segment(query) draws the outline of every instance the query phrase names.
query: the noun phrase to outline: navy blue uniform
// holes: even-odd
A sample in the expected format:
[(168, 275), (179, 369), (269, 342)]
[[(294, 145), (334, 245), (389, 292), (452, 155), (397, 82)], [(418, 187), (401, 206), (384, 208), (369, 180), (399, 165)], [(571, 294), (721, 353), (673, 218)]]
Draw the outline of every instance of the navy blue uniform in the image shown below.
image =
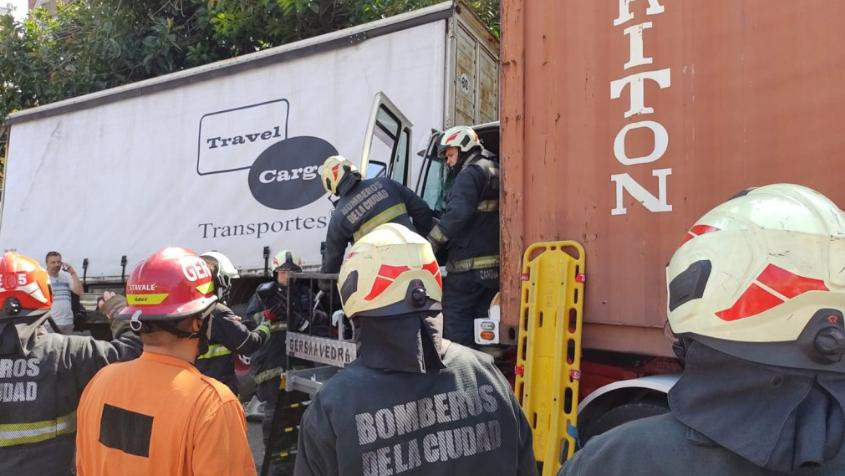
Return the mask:
[(775, 472), (758, 466), (714, 442), (709, 438), (678, 421), (671, 413), (634, 421), (608, 431), (592, 439), (563, 466), (557, 476), (673, 476), (682, 474), (688, 476), (772, 476), (788, 474), (798, 474), (808, 476), (829, 476), (845, 474), (845, 451), (841, 451), (835, 460), (820, 466), (810, 466), (804, 470), (794, 473)]
[(359, 475), (383, 476), (395, 474), (421, 475), (466, 474), (489, 475), (536, 475), (536, 464), (533, 453), (531, 429), (508, 383), (495, 366), (491, 357), (451, 342), (441, 358), (446, 368), (422, 374), (365, 367), (360, 358), (333, 376), (315, 396), (302, 419), (295, 471), (296, 476), (338, 475)]
[(140, 355), (142, 346), (139, 338), (124, 325), (112, 342), (98, 341), (91, 337), (47, 333), (42, 325), (48, 315), (37, 318), (9, 318), (0, 320), (0, 474), (52, 476), (72, 474), (75, 453), (76, 409), (84, 387), (99, 369), (112, 362), (132, 359)]
[(208, 351), (197, 357), (196, 366), (203, 374), (215, 378), (228, 386), (234, 394), (238, 396), (238, 382), (235, 374), (234, 365), (235, 354), (248, 355), (258, 350), (270, 336), (271, 332), (269, 324), (260, 326), (251, 331), (247, 324), (253, 321), (248, 318), (239, 320), (229, 308), (218, 303), (212, 312), (211, 335)]
[(427, 204), (411, 190), (399, 183), (387, 178), (381, 177), (359, 181), (351, 186), (348, 191), (343, 191), (336, 205), (329, 224), (326, 240), (326, 252), (322, 270), (326, 273), (338, 273), (343, 260), (343, 254), (347, 244), (352, 243), (381, 224), (396, 223), (403, 225), (425, 236), (431, 229), (433, 224), (433, 215)]
[(467, 159), (446, 196), (444, 213), (428, 235), (429, 240), (435, 249), (446, 247), (448, 257), (446, 265), (447, 274), (443, 291), (444, 337), (465, 345), (473, 345), (473, 320), (487, 315), (489, 305), (499, 288), (499, 172), (498, 162), (476, 151)]
[[(286, 445), (289, 434), (284, 431), (284, 424), (277, 421), (279, 427), (274, 434), (272, 428), (278, 399), (280, 395), (281, 375), (286, 369), (286, 334), (288, 329), (299, 329), (308, 318), (314, 295), (309, 286), (301, 282), (294, 281), (288, 286), (280, 287), (280, 293), (286, 298), (282, 300), (283, 307), (278, 310), (273, 322), (265, 321), (261, 326), (269, 326), (270, 336), (261, 348), (250, 356), (250, 368), (256, 384), (256, 392), (260, 400), (264, 402), (264, 412), (262, 418), (262, 427), (265, 450), (271, 453), (268, 475), (275, 476), (290, 473), (293, 459), (282, 457), (292, 445)], [(259, 315), (265, 310), (255, 294), (250, 301), (246, 312), (248, 316)]]

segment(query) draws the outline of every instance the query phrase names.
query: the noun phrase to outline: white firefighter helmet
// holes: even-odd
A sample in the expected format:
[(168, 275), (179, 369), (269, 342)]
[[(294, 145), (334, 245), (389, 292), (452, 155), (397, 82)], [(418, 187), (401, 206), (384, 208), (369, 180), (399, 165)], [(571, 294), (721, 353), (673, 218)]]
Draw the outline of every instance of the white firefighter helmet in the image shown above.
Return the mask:
[[(694, 224), (666, 267), (668, 320), (675, 335), (689, 335), (721, 350), (734, 354), (727, 343), (796, 343), (816, 317), (841, 330), (845, 300), (845, 214), (831, 201), (821, 194), (803, 186), (787, 184), (776, 184), (748, 190), (711, 210)], [(790, 366), (786, 361), (762, 357), (750, 359)]]
[(347, 173), (356, 172), (358, 171), (357, 167), (350, 161), (339, 155), (335, 155), (327, 158), (319, 170), (322, 185), (324, 190), (332, 194), (337, 195), (337, 190), (338, 186)]
[(279, 251), (272, 259), (271, 269), (275, 271), (280, 269), (291, 271), (301, 271), (301, 259), (291, 251), (285, 249)]
[(398, 224), (388, 223), (379, 226), (356, 242), (346, 255), (338, 277), (338, 286), (344, 311), (349, 318), (399, 315), (419, 311), (439, 311), (442, 294), (442, 281), (439, 266), (429, 243), (421, 236)]
[(466, 153), (477, 147), (481, 147), (481, 143), (477, 134), (471, 127), (465, 126), (455, 126), (445, 131), (441, 139), (439, 149), (440, 155), (445, 154), (446, 149), (452, 147), (458, 148), (462, 153)]
[(228, 301), (230, 292), (232, 285), (232, 280), (239, 277), (239, 272), (230, 259), (222, 253), (214, 251), (210, 251), (201, 254), (200, 257), (210, 264), (213, 273), (214, 279), (218, 287), (218, 297), (224, 301)]
[(222, 253), (215, 251), (209, 251), (201, 254), (201, 258), (208, 258), (207, 261), (212, 261), (212, 263), (216, 265), (217, 273), (230, 279), (239, 278), (239, 272), (230, 259)]

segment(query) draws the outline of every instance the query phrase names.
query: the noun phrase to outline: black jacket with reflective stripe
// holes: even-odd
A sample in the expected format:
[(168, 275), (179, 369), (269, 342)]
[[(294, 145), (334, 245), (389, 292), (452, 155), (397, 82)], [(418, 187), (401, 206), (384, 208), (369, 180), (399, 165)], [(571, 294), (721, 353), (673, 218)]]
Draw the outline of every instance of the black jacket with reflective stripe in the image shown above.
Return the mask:
[(235, 374), (234, 365), (235, 354), (248, 355), (258, 350), (269, 337), (270, 331), (268, 326), (255, 328), (254, 321), (248, 316), (237, 316), (227, 307), (221, 304), (216, 304), (211, 316), (211, 338), (208, 352), (198, 357), (196, 361), (196, 366), (203, 374), (214, 378), (228, 386), (234, 394), (238, 396), (238, 382)]
[[(290, 326), (299, 326), (304, 321), (308, 319), (314, 298), (314, 294), (309, 287), (301, 282), (294, 281), (288, 286), (284, 287), (280, 290), (286, 297), (289, 291), (290, 309), (283, 309), (278, 321), (266, 324), (270, 326), (270, 337), (257, 351), (250, 356), (250, 372), (259, 384), (280, 374), (285, 367), (286, 359), (286, 329)], [(255, 294), (249, 304), (246, 314), (252, 316), (264, 310)]]
[(0, 475), (37, 475), (42, 476), (67, 475), (72, 471), (75, 451), (75, 412), (84, 387), (99, 369), (112, 362), (130, 360), (140, 355), (142, 346), (140, 339), (125, 326), (111, 342), (99, 341), (91, 337), (49, 333), (41, 326), (29, 329), (33, 333), (23, 339), (32, 339), (28, 352), (20, 350), (18, 330), (12, 320), (0, 320), (0, 418)]
[(315, 396), (302, 418), (295, 472), (296, 476), (334, 475), (338, 476), (407, 474), (412, 475), (536, 475), (531, 429), (508, 383), (495, 366), (491, 357), (451, 342), (443, 355), (444, 369), (423, 374), (367, 368), (359, 358), (330, 379)]
[(430, 240), (441, 246), (445, 244), (448, 251), (448, 262), (455, 262), (472, 258), (499, 255), (499, 213), (498, 209), (499, 191), (499, 167), (497, 162), (477, 153), (467, 159), (466, 164), (457, 175), (452, 186), (447, 193), (445, 201), (445, 209), (438, 224), (434, 228), (429, 236)]
[(339, 271), (346, 246), (359, 238), (356, 234), (364, 234), (382, 223), (399, 223), (424, 236), (429, 233), (433, 224), (433, 215), (427, 204), (410, 189), (399, 183), (384, 177), (361, 180), (342, 195), (337, 202), (329, 224), (326, 240), (326, 252), (322, 272), (335, 273)]

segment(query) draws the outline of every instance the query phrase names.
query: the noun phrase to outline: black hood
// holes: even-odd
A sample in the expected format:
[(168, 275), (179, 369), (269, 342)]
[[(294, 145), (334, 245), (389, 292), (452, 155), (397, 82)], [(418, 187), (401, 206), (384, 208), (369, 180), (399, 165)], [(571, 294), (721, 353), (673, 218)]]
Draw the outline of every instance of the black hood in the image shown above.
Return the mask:
[(839, 454), (845, 441), (845, 374), (772, 366), (740, 359), (713, 349), (693, 339), (686, 350), (684, 374), (668, 395), (671, 412), (678, 420), (724, 447), (760, 467), (775, 471), (790, 473), (798, 470), (823, 466)]
[(346, 173), (337, 186), (337, 196), (341, 197), (349, 193), (352, 188), (356, 185), (362, 181), (362, 175), (358, 172), (353, 172), (351, 171)]
[(27, 356), (32, 348), (35, 344), (36, 337), (39, 332), (45, 332), (42, 327), (44, 322), (49, 318), (50, 314), (49, 312), (38, 315), (13, 318), (8, 318), (0, 319), (0, 355), (4, 355)]
[(442, 314), (433, 315), (418, 312), (388, 317), (359, 317), (359, 344), (358, 355), (363, 365), (376, 369), (415, 373), (424, 373), (435, 372), (445, 368), (442, 358), (449, 341), (442, 339)]

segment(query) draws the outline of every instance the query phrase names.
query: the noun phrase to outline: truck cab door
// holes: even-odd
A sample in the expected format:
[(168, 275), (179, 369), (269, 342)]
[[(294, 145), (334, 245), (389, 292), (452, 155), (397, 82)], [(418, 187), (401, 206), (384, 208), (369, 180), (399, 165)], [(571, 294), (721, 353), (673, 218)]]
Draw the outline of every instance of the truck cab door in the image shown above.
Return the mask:
[(427, 148), (419, 153), (423, 158), (423, 162), (420, 173), (415, 192), (425, 201), (437, 217), (442, 213), (444, 207), (445, 187), (445, 180), (448, 171), (444, 160), (438, 155), (439, 143), (443, 132), (432, 129)]
[(410, 159), (411, 137), (413, 124), (407, 118), (382, 91), (375, 96), (364, 140), (360, 169), (365, 178), (371, 178), (383, 176), (388, 177), (408, 187), (410, 177)]

